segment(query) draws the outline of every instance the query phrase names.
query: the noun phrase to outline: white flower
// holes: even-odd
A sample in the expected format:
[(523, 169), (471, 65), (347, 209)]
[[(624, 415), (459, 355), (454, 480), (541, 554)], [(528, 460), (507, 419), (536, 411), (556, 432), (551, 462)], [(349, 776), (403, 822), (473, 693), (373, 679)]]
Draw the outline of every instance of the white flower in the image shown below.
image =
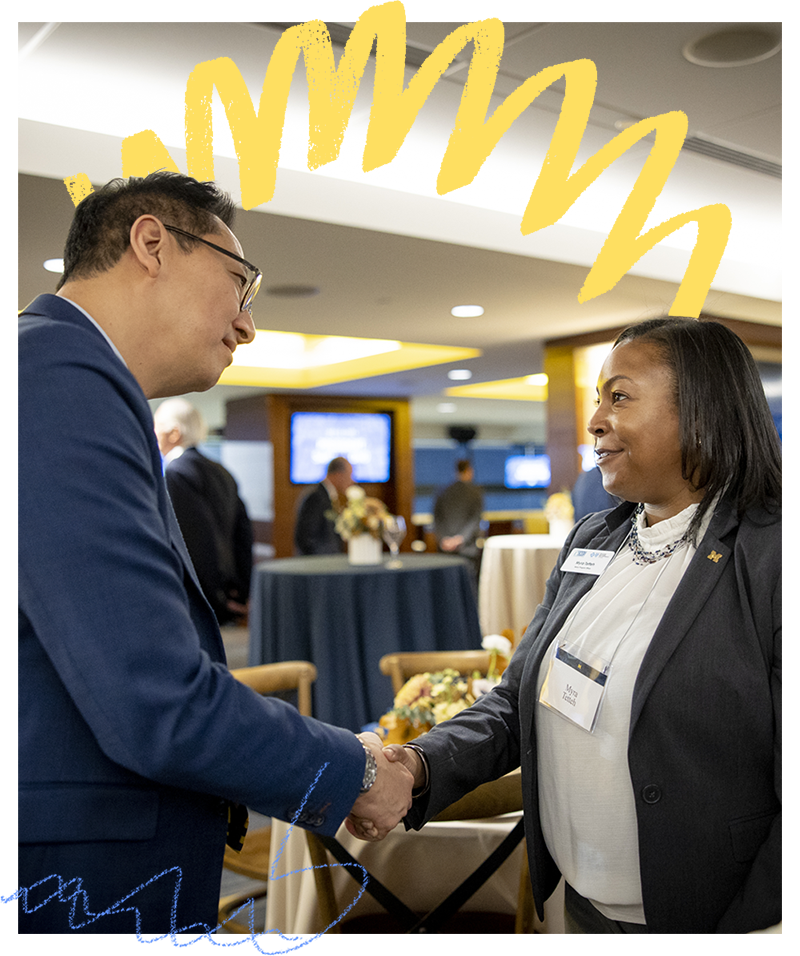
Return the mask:
[(365, 498), (365, 492), (362, 487), (354, 484), (349, 486), (346, 490), (345, 493), (349, 501), (353, 502)]
[(481, 679), (473, 679), (472, 684), (472, 692), (476, 699), (488, 693), (496, 686), (499, 680), (492, 680), (483, 678)]
[(484, 650), (495, 651), (506, 657), (510, 656), (512, 648), (512, 643), (504, 636), (496, 634), (491, 634), (483, 637), (481, 646)]

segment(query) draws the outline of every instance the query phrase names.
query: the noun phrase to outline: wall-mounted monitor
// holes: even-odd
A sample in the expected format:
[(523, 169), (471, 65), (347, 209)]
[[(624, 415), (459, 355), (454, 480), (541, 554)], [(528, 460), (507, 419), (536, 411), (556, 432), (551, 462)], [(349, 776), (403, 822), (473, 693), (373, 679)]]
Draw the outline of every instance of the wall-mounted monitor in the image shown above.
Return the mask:
[(346, 457), (353, 467), (353, 479), (359, 483), (386, 483), (390, 477), (391, 415), (384, 413), (293, 412), (291, 416), (290, 457), (290, 481), (294, 484), (310, 484), (322, 481), (328, 464), (334, 457)]
[(505, 487), (510, 489), (523, 488), (545, 488), (549, 486), (551, 481), (550, 458), (545, 454), (537, 455), (517, 455), (508, 457), (505, 462), (505, 472), (504, 481)]

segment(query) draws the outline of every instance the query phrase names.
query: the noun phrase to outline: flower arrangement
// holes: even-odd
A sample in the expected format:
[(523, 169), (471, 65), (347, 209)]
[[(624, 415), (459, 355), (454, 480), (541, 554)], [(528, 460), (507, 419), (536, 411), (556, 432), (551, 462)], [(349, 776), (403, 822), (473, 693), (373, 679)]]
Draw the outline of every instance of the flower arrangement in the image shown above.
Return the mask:
[(550, 522), (567, 522), (572, 523), (574, 519), (574, 510), (570, 494), (565, 491), (551, 494), (545, 503), (544, 512), (546, 519)]
[(446, 669), (440, 672), (418, 674), (409, 679), (395, 696), (394, 708), (382, 717), (379, 722), (384, 734), (384, 744), (404, 743), (426, 732), (434, 725), (452, 717), (475, 702), (471, 689), (471, 679), (464, 678), (456, 670)]
[(347, 541), (366, 533), (379, 540), (381, 539), (383, 522), (388, 512), (383, 502), (378, 499), (366, 496), (364, 491), (359, 485), (352, 485), (346, 489), (347, 505), (336, 515), (334, 524), (335, 530), (343, 540)]

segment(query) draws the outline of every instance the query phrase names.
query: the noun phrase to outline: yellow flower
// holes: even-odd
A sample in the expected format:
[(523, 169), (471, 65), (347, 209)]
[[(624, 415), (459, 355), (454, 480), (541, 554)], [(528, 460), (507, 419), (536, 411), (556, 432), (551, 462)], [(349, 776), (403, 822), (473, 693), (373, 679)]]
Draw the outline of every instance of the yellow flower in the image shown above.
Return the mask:
[(429, 686), (429, 674), (420, 674), (412, 677), (403, 686), (396, 696), (394, 701), (395, 707), (407, 706), (418, 699)]

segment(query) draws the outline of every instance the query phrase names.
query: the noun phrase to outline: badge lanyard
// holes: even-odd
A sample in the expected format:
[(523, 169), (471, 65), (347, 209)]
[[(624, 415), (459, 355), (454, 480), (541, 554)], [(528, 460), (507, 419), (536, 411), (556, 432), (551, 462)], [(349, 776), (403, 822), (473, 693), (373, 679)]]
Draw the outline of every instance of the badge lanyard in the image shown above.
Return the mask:
[[(571, 613), (567, 621), (565, 635), (554, 642), (547, 671), (538, 699), (540, 704), (555, 712), (588, 733), (594, 732), (610, 675), (611, 666), (619, 648), (634, 626), (641, 612), (659, 581), (668, 563), (667, 558), (633, 619), (616, 645), (609, 659), (588, 652), (577, 644), (570, 643), (568, 639), (575, 620), (585, 601), (589, 599), (592, 588), (583, 596)], [(571, 552), (561, 569), (574, 570), (584, 573), (597, 573), (599, 579), (627, 541), (627, 537), (616, 553), (608, 552), (592, 552), (602, 556), (602, 568), (599, 572), (568, 566), (576, 564)], [(583, 559), (579, 555), (577, 564)]]

